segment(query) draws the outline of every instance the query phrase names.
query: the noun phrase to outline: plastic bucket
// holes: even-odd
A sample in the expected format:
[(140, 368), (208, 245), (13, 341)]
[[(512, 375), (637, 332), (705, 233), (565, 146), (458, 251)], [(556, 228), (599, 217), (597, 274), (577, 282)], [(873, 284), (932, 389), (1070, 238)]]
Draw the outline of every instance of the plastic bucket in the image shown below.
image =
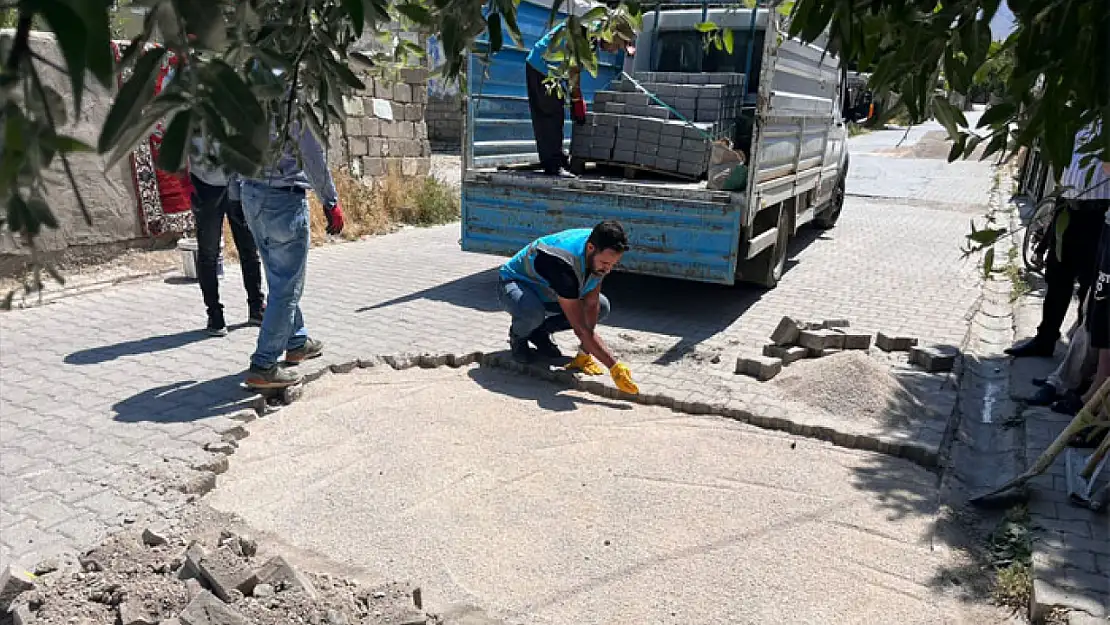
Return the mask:
[[(198, 244), (196, 238), (183, 238), (178, 241), (177, 248), (181, 256), (181, 270), (186, 279), (194, 280), (198, 280)], [(224, 258), (223, 251), (224, 243), (221, 237), (220, 244), (220, 251), (217, 261), (217, 278), (223, 278), (224, 274)]]

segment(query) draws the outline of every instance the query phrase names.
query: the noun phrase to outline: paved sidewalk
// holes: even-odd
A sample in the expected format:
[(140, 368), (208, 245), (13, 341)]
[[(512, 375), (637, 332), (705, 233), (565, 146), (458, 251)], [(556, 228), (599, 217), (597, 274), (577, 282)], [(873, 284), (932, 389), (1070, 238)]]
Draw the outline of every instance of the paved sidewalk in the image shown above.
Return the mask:
[[(249, 397), (238, 385), (257, 332), (242, 327), (223, 339), (208, 339), (202, 334), (203, 310), (197, 285), (167, 281), (126, 285), (0, 316), (0, 557), (28, 562), (95, 541), (111, 527), (170, 509), (186, 496), (170, 487), (192, 468), (220, 460), (202, 448), (241, 424), (229, 417), (248, 406)], [(733, 396), (785, 418), (791, 413), (754, 384), (730, 375), (736, 353), (761, 345), (781, 315), (848, 318), (857, 327), (915, 335), (927, 342), (959, 344), (979, 291), (974, 263), (961, 260), (958, 247), (971, 217), (981, 213), (990, 185), (988, 165), (957, 171), (976, 180), (955, 185), (940, 199), (939, 177), (958, 170), (922, 169), (933, 182), (913, 197), (849, 199), (839, 227), (828, 233), (804, 232), (780, 288), (770, 292), (616, 275), (605, 287), (616, 309), (604, 332), (643, 382), (689, 397), (726, 402)], [(504, 349), (508, 320), (497, 308), (494, 290), (498, 258), (465, 254), (458, 250), (457, 224), (314, 250), (303, 305), (311, 332), (328, 344), (321, 366), (384, 354), (492, 351)], [(222, 282), (229, 319), (246, 319), (245, 306), (235, 270)], [(869, 187), (897, 190), (913, 172), (899, 169)], [(897, 141), (877, 134), (867, 143), (881, 148)], [(863, 149), (857, 160), (880, 159)]]
[[(1064, 456), (1062, 453), (1045, 473), (1031, 480), (1030, 515), (1036, 534), (1033, 553), (1033, 617), (1043, 616), (1056, 607), (1076, 611), (1073, 624), (1084, 623), (1079, 618), (1085, 615), (1100, 619), (1110, 618), (1110, 520), (1105, 509), (1098, 513), (1072, 504), (1068, 496)], [(1073, 418), (1053, 412), (1049, 408), (1028, 406), (1023, 410), (1026, 464), (1032, 464)], [(1016, 360), (1014, 376), (1014, 395), (1020, 399), (1030, 397), (1036, 390), (1030, 381), (1034, 377), (1044, 377), (1056, 367), (1056, 361), (1045, 359)], [(1040, 322), (1042, 298), (1028, 295), (1018, 307), (1015, 324), (1018, 338), (1031, 336)], [(1075, 319), (1074, 306), (1065, 323), (1068, 327)], [(1061, 358), (1064, 351), (1061, 347), (1056, 353)]]

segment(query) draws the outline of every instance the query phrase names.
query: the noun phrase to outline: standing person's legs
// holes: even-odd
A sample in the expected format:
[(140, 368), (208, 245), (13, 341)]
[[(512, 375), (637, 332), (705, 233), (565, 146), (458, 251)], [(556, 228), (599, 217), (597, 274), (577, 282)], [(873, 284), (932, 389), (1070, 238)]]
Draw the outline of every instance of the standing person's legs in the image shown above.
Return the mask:
[[(307, 200), (302, 190), (276, 189), (254, 184), (243, 184), (242, 195), (244, 214), (258, 247), (265, 270), (270, 292), (255, 352), (251, 357), (252, 378), (248, 378), (248, 383), (268, 384), (281, 375), (275, 372), (287, 371), (276, 366), (284, 350), (305, 346), (307, 332), (298, 304), (303, 292), (310, 238)], [(287, 374), (293, 380), (279, 379), (274, 385), (287, 385), (299, 381), (299, 376)]]
[(248, 227), (241, 202), (228, 199), (227, 216), (233, 240), (239, 255), (244, 287), (246, 291), (249, 314), (249, 323), (260, 326), (264, 305), (264, 294), (262, 288), (262, 281), (261, 264), (257, 246), (252, 233)]
[(222, 306), (219, 295), (218, 267), (224, 217), (227, 206), (227, 187), (207, 185), (193, 175), (192, 182), (194, 189), (192, 200), (195, 219), (198, 250), (197, 255), (197, 266), (198, 280), (207, 311), (208, 319), (207, 331), (214, 335), (223, 335), (227, 333)]
[(546, 76), (530, 65), (526, 65), (527, 91), (534, 135), (541, 164), (545, 172), (551, 174), (558, 173), (564, 164), (563, 141), (563, 129), (565, 113), (565, 102), (555, 92), (549, 92), (543, 83)]

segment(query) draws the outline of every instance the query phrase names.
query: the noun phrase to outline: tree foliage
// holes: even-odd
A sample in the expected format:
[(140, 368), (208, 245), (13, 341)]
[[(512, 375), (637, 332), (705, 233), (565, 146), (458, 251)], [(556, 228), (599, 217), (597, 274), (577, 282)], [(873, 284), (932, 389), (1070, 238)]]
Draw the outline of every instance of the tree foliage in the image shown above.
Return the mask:
[[(1110, 5), (1103, 0), (1007, 0), (1016, 20), (1015, 29), (1001, 46), (992, 47), (990, 23), (997, 13), (1000, 0), (797, 0), (790, 32), (811, 41), (827, 28), (830, 35), (830, 48), (871, 76), (871, 87), (881, 93), (897, 93), (915, 123), (935, 114), (956, 144), (951, 159), (968, 156), (986, 141), (985, 157), (1039, 141), (1057, 175), (1070, 161), (1077, 131), (1093, 123), (1110, 121)], [(935, 79), (941, 71), (954, 91), (969, 95), (978, 73), (1001, 61), (1000, 51), (1013, 60), (1009, 72), (995, 75), (1001, 83), (997, 101), (988, 108), (975, 129), (969, 128), (965, 116), (934, 90)], [(1100, 132), (1080, 150), (1110, 162), (1110, 133)]]

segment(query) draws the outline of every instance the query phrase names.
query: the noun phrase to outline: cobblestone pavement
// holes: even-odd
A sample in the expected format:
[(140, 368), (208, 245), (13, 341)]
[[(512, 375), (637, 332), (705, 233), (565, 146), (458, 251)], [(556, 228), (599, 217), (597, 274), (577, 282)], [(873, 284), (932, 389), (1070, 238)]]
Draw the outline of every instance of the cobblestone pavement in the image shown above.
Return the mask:
[[(201, 448), (240, 426), (233, 418), (251, 399), (237, 386), (257, 333), (241, 327), (222, 340), (203, 336), (203, 310), (197, 285), (172, 280), (130, 284), (0, 316), (0, 557), (27, 562), (97, 540), (106, 530), (176, 505), (185, 495), (168, 486), (188, 468), (218, 459)], [(974, 263), (962, 261), (958, 247), (970, 218), (981, 213), (991, 187), (990, 167), (979, 163), (948, 170), (928, 161), (884, 167), (892, 159), (876, 152), (896, 144), (901, 132), (882, 132), (863, 137), (848, 190), (864, 189), (869, 197), (849, 197), (839, 227), (827, 233), (803, 232), (780, 287), (772, 293), (621, 275), (606, 282), (615, 311), (603, 333), (629, 362), (646, 389), (655, 385), (686, 397), (722, 402), (741, 395), (747, 404), (784, 417), (792, 414), (755, 383), (731, 376), (735, 354), (760, 345), (782, 315), (847, 318), (857, 327), (915, 335), (927, 342), (959, 344), (979, 292)], [(504, 349), (508, 322), (494, 298), (495, 269), (502, 259), (459, 252), (457, 226), (409, 230), (373, 240), (313, 250), (303, 307), (311, 332), (328, 345), (322, 365), (403, 352), (458, 353)], [(230, 319), (246, 319), (237, 273), (230, 271), (222, 290)], [(935, 428), (923, 434), (936, 444), (942, 431)]]
[[(1034, 615), (1043, 615), (1058, 607), (1077, 611), (1072, 622), (1079, 624), (1086, 615), (1099, 619), (1110, 619), (1110, 523), (1105, 509), (1098, 513), (1077, 506), (1069, 501), (1064, 456), (1062, 453), (1044, 473), (1031, 481), (1030, 516), (1035, 532), (1033, 549)], [(1048, 447), (1072, 419), (1046, 408), (1029, 406), (1023, 410), (1024, 428), (1025, 462), (1030, 465)], [(1030, 380), (1034, 377), (1045, 377), (1057, 364), (1044, 358), (1016, 361), (1014, 369), (1014, 396), (1020, 400), (1028, 397), (1036, 391)], [(1017, 311), (1016, 324), (1018, 338), (1032, 336), (1040, 320), (1042, 299), (1038, 294), (1024, 298)], [(1065, 323), (1068, 327), (1076, 319), (1074, 306)], [(1062, 348), (1056, 354), (1063, 356)]]

